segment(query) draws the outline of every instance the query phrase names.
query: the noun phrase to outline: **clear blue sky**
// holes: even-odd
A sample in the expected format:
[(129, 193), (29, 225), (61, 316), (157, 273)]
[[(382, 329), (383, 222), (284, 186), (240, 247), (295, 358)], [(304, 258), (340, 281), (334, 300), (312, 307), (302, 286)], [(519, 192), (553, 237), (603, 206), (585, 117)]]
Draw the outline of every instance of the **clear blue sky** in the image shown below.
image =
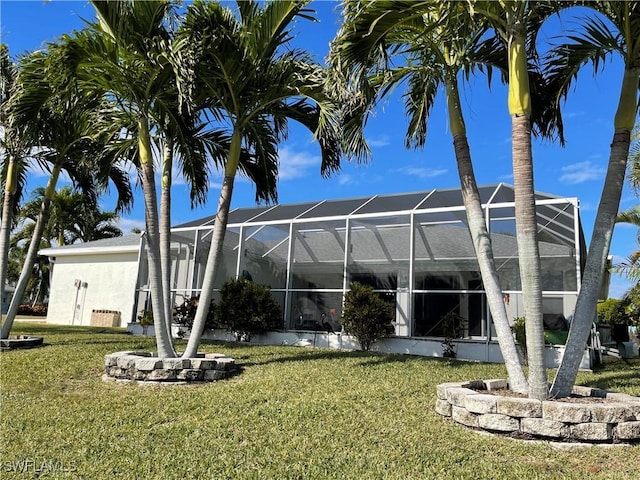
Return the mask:
[[(447, 126), (445, 101), (441, 95), (434, 108), (429, 124), (427, 144), (424, 150), (410, 151), (404, 149), (406, 121), (400, 96), (399, 91), (377, 109), (367, 128), (367, 137), (373, 152), (373, 161), (366, 165), (344, 164), (341, 173), (324, 180), (319, 175), (319, 150), (306, 131), (291, 127), (289, 139), (280, 146), (280, 178), (278, 187), (280, 203), (284, 203), (454, 187), (458, 186), (452, 142)], [(613, 131), (612, 122), (619, 92), (622, 64), (617, 60), (606, 64), (605, 71), (594, 77), (590, 67), (585, 68), (564, 109), (567, 145), (564, 149), (554, 144), (534, 142), (535, 188), (540, 191), (579, 199), (586, 238), (588, 243), (606, 169)], [(479, 184), (512, 183), (510, 133), (511, 123), (506, 106), (506, 90), (495, 81), (490, 90), (485, 78), (478, 77), (463, 89), (462, 98), (471, 149)], [(12, 56), (40, 48), (44, 42), (53, 41), (61, 34), (83, 26), (82, 18), (93, 19), (93, 8), (84, 1), (24, 1), (2, 0), (0, 4), (0, 40), (8, 45)], [(315, 54), (320, 62), (324, 59), (339, 25), (339, 5), (330, 1), (316, 1), (311, 5), (316, 11), (317, 23), (302, 20), (296, 25), (294, 44)], [(208, 204), (193, 211), (189, 208), (188, 189), (178, 180), (174, 195), (173, 220), (176, 224), (215, 213), (219, 191), (219, 177), (211, 185)], [(617, 226), (611, 251), (615, 263), (626, 257), (637, 247), (635, 227)], [(249, 182), (239, 178), (234, 191), (233, 207), (254, 205), (254, 190)], [(137, 201), (133, 212), (121, 221), (123, 229), (144, 225), (144, 212), (141, 199)], [(554, 19), (542, 36), (543, 42), (573, 27), (571, 20)], [(614, 276), (610, 296), (621, 296), (628, 285), (624, 279)], [(626, 209), (639, 201), (626, 186), (620, 209)], [(35, 172), (30, 179), (30, 188), (43, 183), (45, 178)]]

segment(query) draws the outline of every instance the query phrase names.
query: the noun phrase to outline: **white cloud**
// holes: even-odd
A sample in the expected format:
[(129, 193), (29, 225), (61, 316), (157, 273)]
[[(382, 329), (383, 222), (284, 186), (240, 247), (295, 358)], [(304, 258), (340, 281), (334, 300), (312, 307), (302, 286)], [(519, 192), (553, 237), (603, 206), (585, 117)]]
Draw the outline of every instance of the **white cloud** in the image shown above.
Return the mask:
[(514, 177), (513, 178), (513, 173), (509, 173), (509, 174), (502, 175), (497, 177), (499, 181), (507, 181), (512, 182)]
[(595, 164), (591, 161), (584, 161), (565, 166), (561, 168), (562, 174), (559, 179), (562, 183), (573, 185), (595, 180), (601, 180), (604, 176), (607, 170), (603, 167)]
[(380, 136), (375, 136), (368, 139), (367, 142), (369, 146), (375, 148), (388, 146), (391, 143), (389, 137), (386, 135), (378, 135)]
[(337, 181), (339, 185), (356, 184), (357, 184), (357, 182), (353, 176), (348, 174), (341, 174), (337, 177)]
[(141, 230), (145, 230), (145, 222), (144, 220), (128, 218), (120, 218), (118, 223), (118, 227), (122, 230), (124, 236), (130, 234), (133, 228), (138, 228)]
[(318, 155), (313, 155), (306, 152), (296, 152), (291, 147), (286, 146), (279, 149), (279, 173), (278, 177), (279, 181), (284, 181), (291, 180), (307, 176), (310, 172), (311, 168), (317, 168), (319, 173), (319, 167), (321, 163), (321, 157)]
[(405, 166), (394, 171), (396, 171), (403, 174), (416, 177), (423, 179), (428, 178), (432, 178), (446, 174), (449, 171), (446, 169), (434, 169), (419, 167)]

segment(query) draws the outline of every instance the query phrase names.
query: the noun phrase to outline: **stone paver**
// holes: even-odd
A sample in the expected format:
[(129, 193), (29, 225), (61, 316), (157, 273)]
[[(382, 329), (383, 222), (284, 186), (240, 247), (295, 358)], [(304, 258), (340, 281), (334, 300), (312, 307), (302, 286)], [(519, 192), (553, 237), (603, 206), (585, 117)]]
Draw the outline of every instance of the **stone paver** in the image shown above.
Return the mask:
[(515, 397), (500, 397), (499, 395), (497, 403), (497, 413), (508, 415), (515, 417), (530, 417), (534, 418), (538, 417), (542, 417), (542, 404), (539, 400)]
[(518, 431), (520, 427), (520, 421), (517, 419), (510, 416), (498, 414), (483, 414), (478, 417), (478, 427), (493, 431), (510, 432)]
[(470, 412), (482, 414), (497, 413), (497, 406), (498, 396), (494, 395), (478, 393), (480, 394), (466, 396), (463, 406)]
[(599, 441), (610, 440), (612, 437), (612, 424), (588, 422), (590, 423), (581, 423), (570, 426), (571, 434), (573, 438), (590, 441)]
[(468, 382), (459, 382), (438, 385), (437, 413), (450, 418), (460, 424), (493, 432), (524, 434), (539, 438), (557, 440), (565, 442), (613, 443), (622, 442), (640, 444), (640, 397), (636, 397), (583, 386), (576, 386), (572, 394), (592, 399), (588, 401), (574, 401), (550, 400), (541, 402), (536, 400), (514, 396), (501, 396), (498, 391), (493, 395), (484, 390), (501, 384), (500, 379)]
[(159, 359), (154, 353), (126, 351), (105, 355), (105, 374), (107, 378), (120, 381), (138, 381), (144, 383), (170, 383), (207, 382), (224, 379), (234, 374), (236, 370), (235, 360), (223, 354), (201, 354), (194, 358), (173, 358)]
[(452, 406), (452, 419), (457, 422), (470, 427), (478, 427), (478, 416), (472, 413), (468, 412), (465, 408), (454, 406)]
[(540, 418), (521, 418), (521, 429), (523, 433), (544, 437), (555, 438), (559, 439), (569, 437), (569, 428), (565, 423), (551, 420), (547, 420)]
[(591, 421), (591, 414), (590, 407), (592, 404), (569, 403), (554, 401), (542, 401), (543, 409), (543, 418), (550, 420), (562, 421), (566, 423), (583, 423)]
[(625, 422), (617, 424), (617, 435), (619, 439), (624, 440), (631, 440), (640, 441), (640, 421), (634, 421), (632, 422)]

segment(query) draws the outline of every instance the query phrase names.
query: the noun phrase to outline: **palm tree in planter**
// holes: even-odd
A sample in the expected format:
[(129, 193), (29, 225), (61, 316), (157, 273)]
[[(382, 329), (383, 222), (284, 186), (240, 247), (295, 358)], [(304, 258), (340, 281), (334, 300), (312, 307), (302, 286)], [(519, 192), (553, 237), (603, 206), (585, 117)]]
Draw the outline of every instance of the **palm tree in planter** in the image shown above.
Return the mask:
[[(180, 141), (168, 136), (169, 132), (181, 135), (180, 139), (195, 145), (198, 135), (197, 125), (186, 118), (181, 125), (176, 118), (176, 90), (174, 69), (170, 59), (172, 31), (171, 26), (175, 21), (175, 3), (163, 1), (139, 1), (107, 2), (93, 1), (98, 20), (68, 39), (69, 44), (74, 48), (79, 59), (76, 74), (85, 87), (115, 99), (120, 109), (121, 124), (134, 145), (130, 148), (123, 144), (122, 149), (131, 155), (128, 160), (135, 162), (144, 193), (146, 229), (145, 241), (149, 270), (149, 279), (158, 353), (160, 357), (176, 357), (170, 334), (170, 312), (167, 307), (164, 277), (171, 274), (163, 271), (163, 257), (169, 254), (166, 242), (161, 242), (160, 230), (169, 231), (170, 218), (168, 193), (171, 185), (171, 160)], [(185, 176), (192, 184), (192, 200), (202, 200), (206, 191), (207, 173), (204, 150), (199, 143), (184, 159), (195, 159), (194, 163), (184, 162), (188, 166)], [(159, 221), (154, 162), (154, 138), (155, 134), (165, 142), (159, 147), (164, 153), (164, 163), (169, 172), (163, 170), (162, 183), (164, 221)], [(168, 232), (163, 238), (168, 240)]]
[(230, 149), (223, 165), (224, 175), (200, 299), (193, 327), (184, 355), (188, 357), (196, 354), (206, 322), (208, 308), (213, 294), (214, 280), (220, 261), (235, 178), (238, 170), (242, 147), (248, 150), (266, 170), (277, 170), (277, 144), (287, 136), (288, 121), (293, 120), (308, 128), (319, 142), (322, 154), (321, 174), (328, 175), (339, 167), (340, 151), (337, 129), (337, 109), (326, 93), (326, 75), (324, 69), (310, 59), (308, 55), (289, 46), (292, 25), (298, 18), (309, 19), (311, 12), (305, 8), (307, 1), (276, 1), (262, 5), (255, 1), (238, 1), (236, 13), (217, 2), (196, 1), (189, 7), (178, 39), (182, 62), (179, 71), (179, 85), (187, 101), (201, 91), (207, 97), (210, 115), (227, 128), (231, 139)]
[[(549, 390), (544, 357), (544, 330), (542, 310), (542, 287), (539, 250), (538, 246), (532, 148), (531, 143), (533, 109), (545, 106), (534, 104), (528, 72), (530, 60), (536, 59), (535, 46), (538, 31), (547, 18), (558, 11), (563, 6), (554, 2), (538, 1), (468, 1), (466, 5), (472, 17), (488, 24), (496, 34), (496, 41), (503, 44), (504, 58), (507, 63), (508, 95), (508, 109), (512, 119), (512, 162), (513, 166), (516, 228), (520, 274), (523, 295), (529, 374), (529, 397), (542, 400), (548, 397)], [(545, 111), (555, 112), (553, 108)], [(558, 117), (550, 116), (551, 120)]]
[[(450, 129), (453, 139), (458, 171), (469, 231), (474, 245), (492, 317), (512, 388), (519, 392), (527, 392), (528, 384), (519, 361), (506, 311), (474, 172), (459, 93), (459, 78), (468, 79), (472, 73), (486, 72), (490, 80), (492, 68), (499, 68), (506, 82), (508, 73), (506, 50), (501, 42), (486, 40), (489, 30), (488, 23), (480, 18), (471, 18), (462, 2), (371, 1), (373, 2), (345, 2), (345, 23), (332, 44), (331, 59), (345, 90), (345, 104), (353, 107), (348, 114), (346, 139), (358, 139), (373, 104), (400, 85), (406, 86), (405, 101), (409, 124), (406, 141), (407, 147), (419, 148), (425, 145), (428, 120), (439, 89), (444, 90), (447, 102)], [(556, 124), (549, 122), (551, 110), (536, 109), (533, 119), (537, 132), (542, 136), (550, 136)], [(533, 78), (533, 95), (540, 98), (544, 92), (542, 75), (533, 68), (524, 74)]]
[(51, 43), (46, 50), (36, 52), (24, 58), (20, 66), (17, 86), (10, 99), (8, 107), (12, 134), (24, 136), (23, 143), (37, 148), (37, 157), (42, 166), (50, 173), (43, 195), (40, 208), (18, 283), (0, 334), (1, 338), (7, 339), (29, 280), (43, 233), (48, 221), (51, 203), (60, 174), (65, 171), (89, 199), (97, 196), (96, 185), (105, 189), (109, 178), (118, 183), (117, 188), (119, 194), (118, 209), (126, 209), (131, 204), (132, 196), (127, 177), (114, 164), (114, 160), (107, 152), (104, 146), (118, 134), (104, 125), (104, 109), (110, 107), (103, 99), (84, 90), (74, 81), (71, 51), (62, 43)]
[(582, 28), (569, 37), (570, 42), (553, 49), (549, 55), (549, 74), (553, 83), (561, 85), (561, 93), (566, 95), (580, 68), (587, 63), (591, 63), (596, 71), (602, 66), (609, 55), (618, 55), (624, 60), (624, 69), (621, 80), (619, 101), (613, 124), (614, 130), (608, 166), (582, 279), (581, 287), (563, 358), (550, 392), (555, 396), (568, 396), (575, 381), (580, 363), (596, 313), (596, 307), (608, 256), (613, 231), (619, 207), (630, 149), (631, 133), (635, 123), (638, 109), (638, 93), (640, 77), (640, 2), (603, 1), (585, 3), (602, 17), (591, 16), (584, 20)]
[[(212, 124), (199, 103), (203, 97), (196, 94), (190, 97), (189, 110), (180, 105), (176, 73), (184, 68), (183, 44), (174, 41), (175, 29), (180, 27), (173, 2), (132, 0), (117, 2), (92, 1), (99, 20), (69, 39), (81, 58), (77, 71), (81, 83), (116, 100), (120, 109), (123, 130), (127, 132), (128, 141), (117, 147), (120, 153), (127, 152), (136, 165), (143, 189), (145, 202), (145, 246), (147, 253), (151, 298), (158, 353), (161, 357), (177, 356), (170, 334), (172, 312), (169, 285), (171, 272), (169, 267), (170, 211), (170, 195), (174, 165), (191, 186), (192, 205), (205, 201), (208, 184), (209, 161), (219, 165), (230, 149), (231, 139)], [(240, 152), (239, 168), (251, 178), (274, 179), (273, 172), (262, 164), (252, 161), (253, 157), (244, 148)], [(160, 163), (160, 215), (158, 209), (155, 175), (156, 169), (155, 163)], [(257, 189), (259, 198), (270, 198), (271, 187)]]

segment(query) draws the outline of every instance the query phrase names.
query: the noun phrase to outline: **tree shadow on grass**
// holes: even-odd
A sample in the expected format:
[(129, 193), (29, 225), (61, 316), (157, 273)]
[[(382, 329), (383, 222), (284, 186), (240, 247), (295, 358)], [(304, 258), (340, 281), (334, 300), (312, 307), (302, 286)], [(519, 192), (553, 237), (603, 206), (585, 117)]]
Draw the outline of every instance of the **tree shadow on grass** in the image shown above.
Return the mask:
[(640, 375), (640, 371), (626, 371), (624, 372), (616, 373), (593, 379), (586, 382), (588, 386), (605, 390), (614, 390), (614, 391), (622, 385), (636, 384), (640, 385), (639, 379)]
[(626, 388), (628, 387), (640, 391), (640, 357), (635, 357), (626, 359), (624, 358), (619, 359), (610, 357), (606, 357), (605, 364), (594, 369), (593, 373), (587, 375), (580, 383), (596, 388), (607, 390), (617, 391), (622, 387)]

